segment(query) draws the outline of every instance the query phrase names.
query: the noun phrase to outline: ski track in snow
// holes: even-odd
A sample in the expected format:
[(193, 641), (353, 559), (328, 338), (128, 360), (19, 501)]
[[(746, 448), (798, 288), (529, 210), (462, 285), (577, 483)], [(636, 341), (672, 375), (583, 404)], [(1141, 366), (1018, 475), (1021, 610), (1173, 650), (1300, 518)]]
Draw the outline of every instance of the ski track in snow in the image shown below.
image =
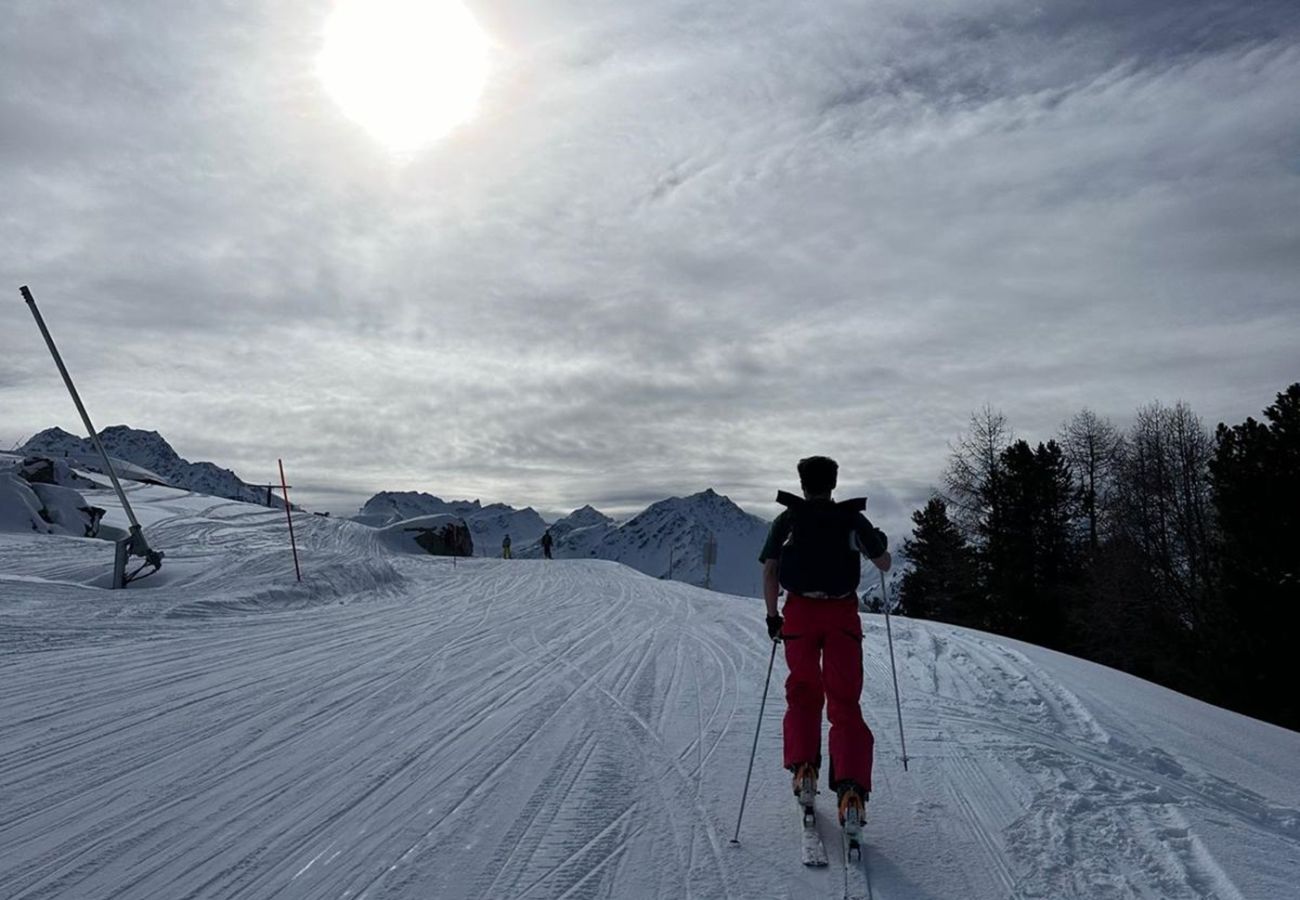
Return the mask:
[[(818, 808), (831, 865), (815, 871), (798, 866), (798, 821), (780, 759), (783, 660), (775, 668), (739, 847), (730, 845), (770, 650), (759, 602), (652, 579), (610, 562), (440, 559), (387, 555), (363, 526), (302, 516), (297, 521), (307, 583), (295, 585), (284, 539), (284, 512), (143, 486), (132, 490), (152, 542), (169, 552), (164, 577), (121, 595), (85, 587), (105, 570), (112, 550), (100, 542), (0, 534), (0, 895), (9, 900), (48, 898), (840, 898), (846, 873), (829, 795)], [(865, 865), (872, 898), (1149, 898), (1238, 900), (1289, 896), (1300, 874), (1300, 798), (1274, 785), (1300, 782), (1300, 736), (1182, 699), (1219, 735), (1241, 730), (1241, 760), (1230, 765), (1200, 763), (1194, 743), (1124, 701), (1130, 691), (1161, 704), (1177, 696), (1097, 666), (1087, 670), (1087, 702), (1057, 670), (1067, 658), (979, 633), (900, 618), (893, 623), (912, 771), (902, 771), (883, 620), (868, 615), (864, 706), (877, 737), (877, 778), (868, 813)]]

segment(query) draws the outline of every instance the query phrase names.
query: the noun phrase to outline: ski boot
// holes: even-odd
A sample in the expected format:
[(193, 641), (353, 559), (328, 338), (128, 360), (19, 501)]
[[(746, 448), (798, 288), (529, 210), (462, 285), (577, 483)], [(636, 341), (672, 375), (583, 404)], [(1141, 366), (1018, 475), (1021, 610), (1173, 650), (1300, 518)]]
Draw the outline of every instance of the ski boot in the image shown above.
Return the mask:
[(850, 858), (860, 858), (861, 852), (862, 829), (865, 821), (865, 794), (858, 785), (852, 782), (841, 782), (837, 787), (839, 820), (847, 841)]
[(793, 768), (793, 791), (803, 811), (805, 827), (810, 826), (814, 823), (815, 798), (817, 791), (818, 769), (813, 763), (801, 763)]

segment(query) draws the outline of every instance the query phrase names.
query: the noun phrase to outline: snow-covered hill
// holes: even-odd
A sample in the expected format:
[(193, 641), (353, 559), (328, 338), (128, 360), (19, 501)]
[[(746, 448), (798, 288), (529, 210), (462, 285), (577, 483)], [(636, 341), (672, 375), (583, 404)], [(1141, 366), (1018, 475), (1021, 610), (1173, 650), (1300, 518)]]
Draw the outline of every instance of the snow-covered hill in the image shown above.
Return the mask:
[[(128, 470), (118, 470), (119, 477), (151, 480), (152, 474), (167, 485), (217, 497), (267, 505), (267, 489), (242, 482), (232, 471), (208, 462), (191, 463), (181, 457), (157, 431), (145, 431), (118, 425), (103, 429), (98, 435), (109, 456), (141, 468), (144, 473)], [(22, 453), (73, 459), (80, 468), (102, 473), (103, 465), (98, 452), (89, 438), (81, 438), (56, 427), (39, 432), (20, 447)], [(272, 495), (271, 505), (283, 506), (283, 502)]]
[[(74, 897), (381, 898), (829, 898), (843, 896), (842, 852), (830, 840), (831, 868), (810, 871), (797, 864), (797, 820), (780, 760), (783, 660), (778, 656), (766, 711), (758, 716), (770, 651), (759, 602), (651, 578), (609, 561), (455, 559), (389, 554), (369, 527), (327, 518), (296, 516), (305, 582), (295, 583), (281, 511), (130, 484), (134, 506), (166, 560), (162, 574), (113, 596), (85, 585), (108, 567), (112, 550), (99, 540), (0, 533), (0, 891), (7, 900)], [(1227, 712), (1097, 665), (977, 632), (896, 617), (893, 629), (911, 765), (903, 771), (882, 619), (866, 615), (864, 709), (878, 739), (865, 864), (875, 899), (1134, 898), (1265, 900), (1291, 897), (1300, 878), (1300, 735)], [(739, 846), (730, 845), (756, 723), (757, 760)], [(87, 492), (120, 525), (111, 492)], [(818, 824), (832, 836), (832, 803), (821, 797)]]

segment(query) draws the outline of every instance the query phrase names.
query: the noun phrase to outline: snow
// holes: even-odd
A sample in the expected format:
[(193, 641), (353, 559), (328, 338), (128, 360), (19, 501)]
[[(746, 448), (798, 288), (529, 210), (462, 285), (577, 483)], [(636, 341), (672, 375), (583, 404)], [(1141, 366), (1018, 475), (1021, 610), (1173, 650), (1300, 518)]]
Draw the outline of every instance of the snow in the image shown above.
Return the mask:
[(479, 501), (447, 501), (423, 492), (393, 492), (385, 491), (371, 497), (352, 520), (375, 527), (386, 527), (405, 520), (438, 515), (454, 516), (464, 520), (471, 530), (475, 556), (501, 556), (503, 538), (509, 533), (515, 548), (538, 540), (548, 526), (533, 508), (516, 509), (505, 504), (482, 505)]
[(89, 509), (86, 500), (77, 490), (59, 485), (35, 483), (30, 487), (39, 499), (53, 528), (53, 533), (67, 534), (77, 536), (95, 536), (97, 521)]
[[(135, 429), (121, 424), (102, 429), (99, 437), (119, 477), (167, 485), (210, 495), (267, 505), (267, 488), (245, 483), (232, 471), (208, 462), (192, 463), (182, 458), (158, 432)], [(31, 455), (71, 458), (79, 466), (95, 472), (103, 471), (103, 462), (98, 450), (88, 438), (81, 438), (53, 426), (28, 439), (21, 450)], [(273, 494), (269, 505), (283, 504)]]
[[(0, 880), (6, 900), (62, 897), (383, 898), (825, 898), (843, 894), (842, 845), (834, 838), (829, 797), (820, 798), (819, 815), (832, 865), (817, 871), (799, 866), (799, 820), (780, 761), (783, 660), (777, 658), (739, 847), (730, 844), (769, 658), (760, 602), (645, 576), (613, 561), (453, 559), (390, 552), (371, 528), (330, 518), (295, 516), (305, 583), (295, 583), (283, 511), (131, 483), (126, 487), (152, 544), (168, 553), (163, 572), (117, 594), (88, 587), (111, 566), (110, 543), (34, 533), (0, 535)], [(882, 618), (866, 615), (864, 710), (878, 737), (876, 782), (868, 809), (866, 862), (875, 899), (1034, 898), (1287, 898), (1300, 878), (1300, 735), (1229, 713), (1100, 666), (986, 634), (899, 617), (892, 620), (910, 763), (903, 771)], [(124, 521), (109, 491), (85, 492), (115, 526)]]
[[(708, 582), (713, 588), (733, 593), (756, 595), (762, 590), (758, 557), (770, 527), (769, 521), (745, 512), (727, 498), (710, 490), (684, 498), (674, 498), (654, 504), (623, 527), (624, 532), (641, 532), (651, 537), (656, 531), (668, 530), (671, 520), (683, 518), (691, 522), (692, 528), (684, 534), (680, 534), (672, 544), (674, 577), (698, 585)], [(717, 541), (717, 560), (715, 566), (705, 567), (703, 549), (709, 537)]]
[(381, 543), (393, 550), (399, 552), (419, 554), (427, 554), (431, 552), (419, 542), (423, 536), (441, 535), (450, 530), (468, 527), (462, 518), (448, 514), (438, 514), (402, 520), (378, 529), (376, 533)]
[(79, 476), (60, 461), (55, 464), (50, 472), (57, 483), (29, 483), (22, 474), (36, 467), (25, 465), (21, 456), (6, 453), (0, 455), (0, 532), (56, 534), (78, 536), (93, 536), (98, 533), (98, 519), (80, 492), (64, 484), (93, 484), (88, 480)]
[(553, 533), (559, 531), (567, 531), (599, 525), (613, 525), (615, 520), (587, 504), (559, 520), (552, 527)]
[[(702, 586), (707, 582), (713, 589), (736, 594), (756, 594), (762, 587), (757, 559), (771, 523), (741, 509), (725, 496), (708, 489), (692, 495), (662, 499), (621, 525), (587, 505), (551, 526), (555, 539), (554, 556), (566, 559), (602, 559), (620, 562), (648, 575)], [(717, 564), (705, 565), (704, 550), (710, 538), (717, 542)], [(539, 545), (519, 547), (515, 555), (526, 558), (539, 558), (542, 554)]]
[(40, 514), (43, 504), (27, 482), (8, 470), (0, 470), (0, 532), (50, 532), (51, 526)]
[[(553, 556), (563, 559), (601, 559), (619, 562), (647, 574), (739, 594), (757, 592), (761, 585), (756, 561), (771, 523), (743, 511), (727, 497), (708, 489), (692, 495), (660, 500), (621, 525), (587, 504), (549, 526), (554, 539)], [(387, 527), (400, 520), (431, 515), (461, 516), (469, 524), (477, 556), (500, 556), (503, 536), (510, 534), (514, 557), (537, 559), (544, 555), (539, 542), (548, 525), (532, 508), (516, 509), (504, 504), (481, 505), (479, 501), (447, 501), (423, 492), (385, 492), (374, 495), (352, 520), (375, 527)], [(710, 537), (717, 542), (717, 564), (705, 566), (704, 549)]]

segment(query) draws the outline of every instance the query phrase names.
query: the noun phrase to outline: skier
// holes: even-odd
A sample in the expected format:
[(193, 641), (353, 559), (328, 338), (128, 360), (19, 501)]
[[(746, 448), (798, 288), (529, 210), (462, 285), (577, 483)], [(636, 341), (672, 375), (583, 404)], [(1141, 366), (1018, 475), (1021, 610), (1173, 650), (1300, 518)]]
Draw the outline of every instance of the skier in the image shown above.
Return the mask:
[[(874, 738), (861, 713), (860, 698), (863, 683), (862, 630), (856, 593), (860, 571), (860, 552), (883, 572), (891, 566), (887, 537), (864, 517), (865, 498), (836, 502), (831, 497), (837, 482), (838, 464), (827, 457), (813, 456), (797, 463), (804, 498), (781, 491), (776, 500), (787, 508), (774, 521), (761, 554), (768, 632), (773, 641), (783, 641), (789, 673), (786, 683), (787, 708), (784, 719), (784, 766), (793, 773), (793, 786), (809, 822), (821, 764), (821, 715), (824, 700), (829, 721), (829, 786), (837, 793), (839, 820), (852, 844), (858, 842), (871, 785)], [(778, 611), (779, 589), (785, 588), (784, 618)]]
[(552, 559), (553, 538), (548, 528), (544, 533), (541, 539), (541, 546), (545, 559)]
[(511, 543), (511, 539), (508, 533), (503, 537), (502, 548), (502, 559), (512, 559)]

